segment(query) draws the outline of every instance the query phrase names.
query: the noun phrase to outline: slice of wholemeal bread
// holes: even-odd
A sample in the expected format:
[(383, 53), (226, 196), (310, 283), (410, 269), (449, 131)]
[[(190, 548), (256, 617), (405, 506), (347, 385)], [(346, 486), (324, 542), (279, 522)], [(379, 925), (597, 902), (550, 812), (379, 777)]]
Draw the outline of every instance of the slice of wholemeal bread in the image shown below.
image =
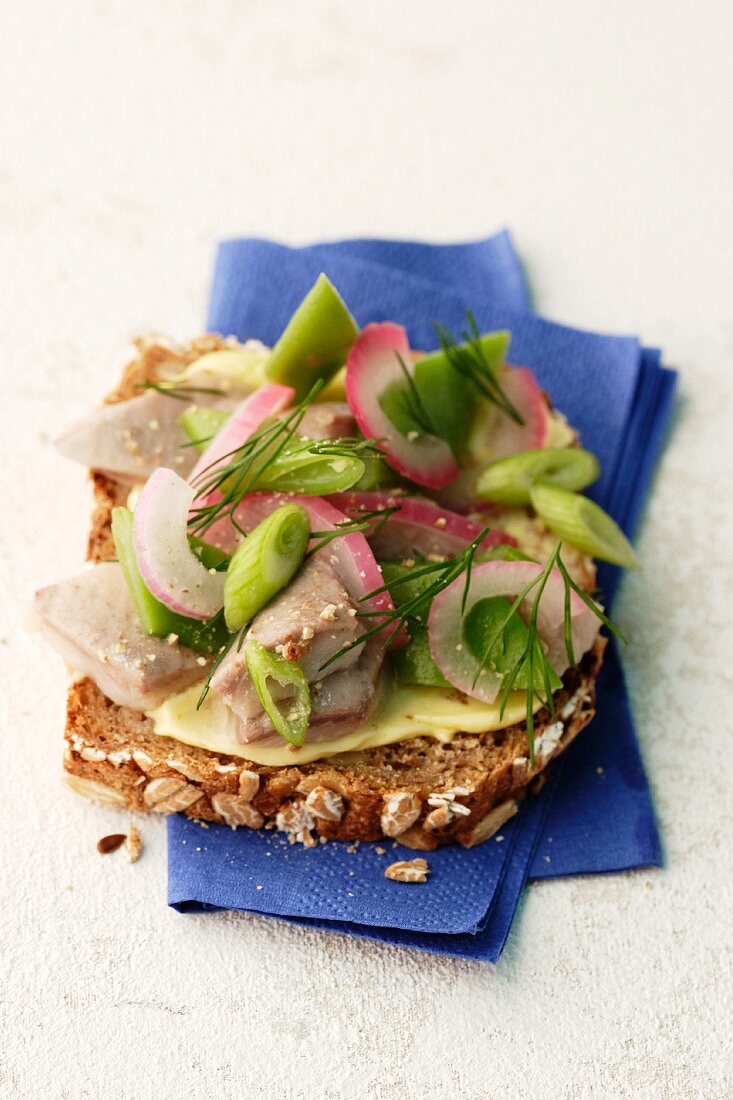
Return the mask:
[[(410, 846), (428, 849), (453, 840), (469, 845), (482, 841), (516, 810), (517, 801), (546, 766), (588, 723), (594, 715), (594, 681), (603, 656), (601, 643), (566, 678), (566, 685), (556, 696), (557, 722), (544, 709), (536, 716), (536, 766), (528, 764), (526, 725), (518, 724), (492, 734), (459, 734), (447, 745), (427, 736), (292, 767), (264, 767), (233, 756), (218, 755), (154, 734), (152, 722), (141, 713), (115, 705), (87, 678), (76, 681), (69, 691), (66, 733), (65, 769), (72, 788), (98, 800), (143, 811), (181, 812), (198, 819), (256, 828), (268, 822), (308, 843), (314, 833), (333, 839), (366, 840), (397, 836)], [(465, 807), (470, 813), (430, 804), (429, 798), (451, 790), (456, 794), (448, 803)]]
[[(568, 671), (555, 698), (556, 718), (543, 709), (535, 718), (535, 766), (529, 764), (526, 724), (521, 723), (500, 731), (476, 735), (460, 733), (447, 745), (427, 736), (291, 767), (264, 767), (234, 756), (216, 755), (155, 734), (152, 722), (141, 713), (113, 704), (88, 677), (76, 680), (69, 690), (64, 765), (68, 783), (74, 790), (108, 804), (160, 813), (183, 812), (192, 818), (245, 827), (276, 826), (307, 845), (319, 838), (368, 841), (393, 836), (408, 846), (427, 850), (454, 840), (468, 846), (487, 840), (516, 810), (518, 801), (543, 778), (541, 773), (590, 721), (595, 713), (595, 679), (601, 665), (605, 641), (599, 640), (578, 667)], [(136, 384), (174, 373), (206, 352), (225, 346), (219, 338), (206, 336), (182, 349), (151, 339), (138, 342), (138, 357), (127, 367), (119, 387), (108, 400), (121, 401), (137, 393)], [(87, 557), (96, 563), (115, 556), (110, 527), (112, 508), (125, 502), (130, 488), (92, 470), (95, 503)]]

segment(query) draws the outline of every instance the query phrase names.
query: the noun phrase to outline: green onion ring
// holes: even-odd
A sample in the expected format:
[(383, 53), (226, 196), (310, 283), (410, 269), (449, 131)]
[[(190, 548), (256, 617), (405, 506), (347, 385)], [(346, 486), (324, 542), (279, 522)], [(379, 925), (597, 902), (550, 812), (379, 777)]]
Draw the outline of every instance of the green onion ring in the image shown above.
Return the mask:
[(599, 473), (599, 464), (595, 454), (578, 448), (543, 448), (508, 456), (489, 464), (480, 471), (476, 480), (476, 493), (479, 499), (506, 505), (527, 505), (530, 501), (530, 490), (533, 484), (540, 480), (567, 490), (580, 490), (595, 481)]
[[(310, 719), (311, 707), (310, 688), (300, 665), (266, 649), (263, 645), (254, 639), (249, 639), (245, 649), (245, 662), (256, 693), (275, 730), (290, 743), (297, 746), (303, 743)], [(281, 687), (294, 687), (293, 695), (279, 701), (280, 705), (274, 700), (268, 685), (268, 680), (273, 680)]]

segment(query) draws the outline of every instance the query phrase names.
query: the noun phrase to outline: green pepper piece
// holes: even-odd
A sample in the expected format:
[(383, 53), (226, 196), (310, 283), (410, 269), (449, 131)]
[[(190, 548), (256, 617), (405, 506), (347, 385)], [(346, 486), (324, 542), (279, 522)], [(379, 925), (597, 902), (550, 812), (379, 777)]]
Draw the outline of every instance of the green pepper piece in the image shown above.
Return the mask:
[[(430, 652), (427, 627), (428, 606), (419, 618), (411, 616), (407, 624), (407, 631), (411, 639), (405, 646), (392, 650), (390, 654), (394, 671), (398, 679), (404, 683), (442, 687), (451, 687), (434, 661)], [(393, 601), (398, 608), (427, 588), (432, 582), (432, 578), (427, 575), (394, 586), (390, 591)], [(381, 563), (383, 578), (388, 586), (410, 574), (414, 567), (405, 565), (400, 562), (389, 561)]]
[(490, 561), (531, 561), (535, 560), (525, 554), (513, 546), (506, 544), (501, 544), (488, 550), (477, 552), (474, 559), (477, 564)]
[[(478, 660), (482, 660), (486, 648), (508, 613), (513, 601), (503, 596), (495, 596), (478, 601), (465, 616), (463, 627), (464, 639), (470, 651)], [(507, 624), (500, 639), (493, 648), (487, 666), (501, 675), (512, 673), (527, 648), (528, 628), (518, 615), (514, 615)], [(540, 662), (535, 660), (533, 670), (534, 688), (537, 693), (544, 695), (545, 683)], [(525, 662), (513, 683), (513, 690), (529, 690), (527, 665)], [(562, 684), (554, 671), (550, 670), (550, 689), (554, 692)]]
[(340, 295), (325, 274), (320, 274), (314, 285), (297, 308), (277, 342), (267, 363), (266, 373), (269, 380), (294, 387), (297, 400), (301, 400), (308, 394), (315, 382), (322, 379), (327, 382), (344, 364), (349, 350), (359, 334), (359, 328)]
[(355, 484), (354, 489), (358, 491), (366, 491), (398, 485), (400, 480), (393, 469), (382, 458), (365, 456), (361, 460), (364, 465), (364, 472), (359, 481)]
[[(133, 537), (134, 514), (126, 507), (116, 507), (112, 513), (112, 533), (118, 559), (129, 590), (134, 609), (143, 628), (148, 634), (161, 637), (175, 634), (183, 644), (200, 653), (210, 655), (217, 653), (227, 641), (228, 635), (222, 616), (206, 621), (194, 620), (173, 612), (153, 596), (145, 585), (138, 566)], [(226, 554), (196, 539), (198, 546), (194, 548), (208, 568), (216, 568), (222, 557), (226, 560)]]
[(203, 452), (210, 442), (230, 416), (229, 412), (211, 407), (201, 407), (193, 405), (185, 409), (180, 418), (181, 425), (190, 439), (196, 446), (199, 451)]
[(413, 620), (409, 623), (410, 641), (404, 646), (391, 652), (392, 665), (396, 677), (401, 683), (449, 688), (451, 686), (433, 660), (430, 650), (427, 627)]

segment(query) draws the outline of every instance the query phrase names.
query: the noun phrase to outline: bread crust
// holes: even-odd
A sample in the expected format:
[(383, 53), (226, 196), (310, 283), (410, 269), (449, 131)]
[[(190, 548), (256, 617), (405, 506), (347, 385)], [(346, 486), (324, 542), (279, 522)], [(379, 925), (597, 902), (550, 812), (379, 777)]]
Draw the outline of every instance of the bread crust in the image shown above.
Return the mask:
[[(555, 698), (556, 718), (543, 708), (535, 719), (536, 759), (530, 766), (526, 724), (520, 723), (503, 730), (476, 735), (459, 732), (448, 745), (427, 736), (297, 766), (267, 767), (233, 756), (211, 753), (155, 734), (152, 722), (144, 714), (113, 704), (87, 676), (73, 681), (68, 694), (64, 763), (67, 780), (75, 790), (103, 802), (143, 812), (182, 812), (191, 818), (239, 827), (276, 827), (307, 845), (323, 840), (372, 841), (386, 837), (425, 851), (456, 840), (467, 846), (487, 840), (516, 809), (517, 802), (541, 782), (544, 769), (578, 734), (595, 715), (595, 680), (602, 663), (605, 641), (600, 638), (578, 667), (568, 671)], [(199, 355), (227, 345), (218, 338), (206, 336), (180, 349), (154, 339), (138, 341), (138, 357), (126, 368), (119, 386), (107, 400), (123, 400), (135, 394), (137, 384), (180, 369)], [(98, 472), (91, 471), (95, 502), (88, 545), (88, 560), (98, 562), (115, 556), (110, 527), (112, 508), (125, 502), (129, 488)], [(446, 791), (454, 794), (448, 801), (435, 797)]]

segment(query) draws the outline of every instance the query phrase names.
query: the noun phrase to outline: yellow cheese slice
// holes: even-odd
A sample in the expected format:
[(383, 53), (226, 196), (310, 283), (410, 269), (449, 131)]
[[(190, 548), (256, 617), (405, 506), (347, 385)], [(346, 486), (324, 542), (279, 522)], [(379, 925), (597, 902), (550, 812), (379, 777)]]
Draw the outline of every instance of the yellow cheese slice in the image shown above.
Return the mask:
[(420, 736), (429, 736), (447, 744), (459, 732), (478, 733), (505, 728), (526, 718), (526, 692), (512, 692), (501, 717), (498, 705), (482, 703), (453, 690), (433, 687), (394, 685), (389, 689), (382, 705), (370, 721), (355, 731), (333, 740), (308, 742), (296, 749), (285, 743), (244, 745), (234, 740), (232, 714), (214, 691), (210, 691), (198, 712), (195, 707), (203, 687), (200, 683), (171, 697), (147, 715), (154, 723), (156, 734), (216, 753), (238, 756), (264, 766), (278, 766), (302, 764), (344, 753), (365, 750)]

